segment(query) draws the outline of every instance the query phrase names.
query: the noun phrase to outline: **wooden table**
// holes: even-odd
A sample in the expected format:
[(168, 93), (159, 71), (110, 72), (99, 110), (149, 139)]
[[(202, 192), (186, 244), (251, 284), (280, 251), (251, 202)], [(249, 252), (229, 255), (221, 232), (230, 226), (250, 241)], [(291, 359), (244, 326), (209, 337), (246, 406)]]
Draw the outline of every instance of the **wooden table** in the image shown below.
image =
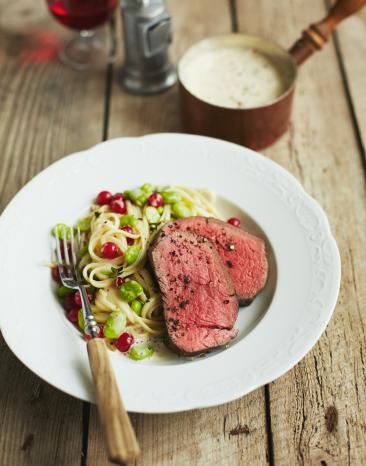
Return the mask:
[[(142, 449), (142, 457), (136, 464), (145, 466), (186, 465), (366, 465), (366, 347), (365, 342), (366, 266), (365, 150), (366, 140), (366, 9), (340, 26), (336, 34), (324, 50), (304, 65), (300, 74), (291, 124), (288, 133), (275, 145), (264, 151), (265, 155), (291, 171), (324, 208), (327, 213), (342, 255), (342, 284), (336, 311), (324, 334), (309, 354), (292, 370), (274, 382), (236, 401), (215, 408), (168, 415), (131, 415)], [(63, 30), (46, 17), (26, 34), (15, 33), (10, 22), (3, 21), (0, 33), (0, 188), (2, 209), (25, 183), (47, 165), (65, 155), (91, 146), (106, 138), (181, 130), (177, 106), (177, 92), (175, 88), (160, 96), (145, 98), (128, 95), (121, 91), (116, 80), (119, 64), (89, 75), (75, 73), (59, 64), (56, 57), (57, 39)], [(32, 465), (37, 466), (102, 466), (108, 464), (95, 407), (67, 396), (36, 377), (15, 358), (1, 339), (0, 374), (0, 464), (6, 466)], [(171, 52), (174, 62), (190, 44), (205, 36), (230, 32), (233, 28), (248, 33), (260, 34), (288, 47), (309, 23), (323, 16), (327, 6), (323, 0), (237, 0), (235, 13), (227, 0), (168, 0), (168, 6), (173, 15), (174, 41)], [(10, 0), (0, 0), (0, 19), (10, 7)], [(21, 279), (30, 279), (23, 270), (18, 281), (21, 290)], [(15, 313), (32, 311), (8, 309)], [(22, 13), (26, 16), (29, 0)]]

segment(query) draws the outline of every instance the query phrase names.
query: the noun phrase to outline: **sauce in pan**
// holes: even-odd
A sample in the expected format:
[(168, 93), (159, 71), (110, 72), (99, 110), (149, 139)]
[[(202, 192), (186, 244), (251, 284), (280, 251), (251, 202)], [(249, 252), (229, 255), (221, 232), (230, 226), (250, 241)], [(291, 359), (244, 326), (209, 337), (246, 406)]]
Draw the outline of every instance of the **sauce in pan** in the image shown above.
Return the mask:
[(212, 104), (230, 108), (252, 108), (267, 104), (278, 98), (286, 89), (286, 83), (278, 69), (272, 61), (264, 55), (250, 48), (227, 46), (226, 47), (208, 50), (195, 56), (184, 68), (181, 73), (181, 79), (187, 90), (200, 99)]

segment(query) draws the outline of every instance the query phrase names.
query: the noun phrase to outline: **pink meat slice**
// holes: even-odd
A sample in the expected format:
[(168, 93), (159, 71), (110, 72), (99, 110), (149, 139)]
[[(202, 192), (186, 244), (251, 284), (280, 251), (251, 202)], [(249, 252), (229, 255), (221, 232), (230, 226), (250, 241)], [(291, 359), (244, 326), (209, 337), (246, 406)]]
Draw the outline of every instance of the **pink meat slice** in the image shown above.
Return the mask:
[(175, 231), (188, 231), (204, 237), (210, 240), (215, 247), (229, 273), (234, 284), (236, 294), (239, 300), (241, 305), (248, 305), (264, 287), (267, 279), (268, 271), (268, 263), (263, 239), (257, 237), (239, 228), (217, 219), (196, 216), (178, 220), (169, 223), (164, 226), (161, 234), (168, 235)]
[(188, 232), (177, 231), (169, 235), (160, 235), (151, 248), (149, 254), (151, 263), (159, 284), (163, 299), (165, 319), (170, 346), (180, 353), (187, 355), (202, 353), (216, 347), (228, 344), (237, 334), (237, 330), (233, 328), (238, 314), (238, 303), (233, 285), (228, 273), (214, 247), (208, 240)]

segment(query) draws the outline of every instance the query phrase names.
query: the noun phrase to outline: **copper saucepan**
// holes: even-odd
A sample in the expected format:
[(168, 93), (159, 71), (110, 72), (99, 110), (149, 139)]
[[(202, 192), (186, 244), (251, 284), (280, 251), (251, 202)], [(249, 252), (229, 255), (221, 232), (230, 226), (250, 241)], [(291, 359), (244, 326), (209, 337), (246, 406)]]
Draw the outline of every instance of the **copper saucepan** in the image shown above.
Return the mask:
[[(232, 34), (208, 38), (192, 46), (184, 55), (178, 65), (181, 109), (183, 125), (186, 132), (210, 136), (228, 140), (255, 149), (262, 149), (274, 143), (287, 129), (290, 116), (298, 66), (302, 63), (316, 51), (321, 49), (338, 23), (358, 10), (366, 4), (366, 0), (338, 0), (327, 16), (321, 21), (312, 25), (304, 31), (301, 38), (287, 51), (275, 44), (258, 37), (239, 34)], [(219, 48), (228, 46), (249, 48), (267, 57), (272, 62), (284, 79), (284, 91), (279, 97), (264, 105), (251, 108), (229, 108), (206, 102), (189, 91), (185, 85), (184, 78), (184, 69), (196, 58), (202, 53)]]

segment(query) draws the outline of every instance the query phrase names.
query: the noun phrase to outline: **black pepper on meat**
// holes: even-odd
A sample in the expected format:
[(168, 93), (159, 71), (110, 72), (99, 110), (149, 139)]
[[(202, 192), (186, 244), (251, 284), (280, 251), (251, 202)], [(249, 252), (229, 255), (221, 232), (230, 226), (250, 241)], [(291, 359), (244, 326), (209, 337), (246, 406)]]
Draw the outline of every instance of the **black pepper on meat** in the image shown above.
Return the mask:
[(179, 306), (182, 310), (183, 309), (188, 305), (190, 301), (188, 300), (184, 300), (180, 302)]
[(185, 284), (189, 284), (190, 282), (190, 277), (188, 275), (184, 275), (183, 280)]
[[(196, 236), (186, 232), (169, 230), (167, 225), (166, 237), (162, 238), (158, 236), (149, 253), (149, 257), (163, 294), (164, 316), (167, 326), (167, 337), (170, 346), (178, 352), (188, 355), (204, 352), (217, 346), (223, 346), (228, 343), (236, 336), (237, 332), (233, 327), (238, 311), (238, 302), (230, 297), (235, 292), (234, 287), (229, 278), (223, 263), (209, 241), (202, 241), (200, 236)], [(206, 268), (209, 273), (209, 280), (201, 279), (200, 271), (195, 268), (202, 268), (202, 273), (206, 274)], [(223, 301), (227, 299), (231, 303), (224, 307)], [(203, 292), (207, 299), (200, 299)], [(173, 256), (175, 251), (180, 260)], [(175, 243), (171, 242), (171, 234)]]
[[(234, 284), (235, 288), (236, 294), (243, 305), (248, 305), (263, 288), (266, 283), (268, 272), (268, 261), (266, 255), (266, 249), (263, 239), (247, 232), (243, 229), (235, 227), (217, 219), (201, 217), (200, 216), (174, 220), (174, 230), (169, 229), (168, 225), (162, 228), (168, 235), (177, 229), (181, 235), (184, 232), (194, 232), (197, 236), (195, 245), (190, 248), (196, 259), (198, 259), (197, 248), (199, 249), (203, 242), (202, 237), (206, 237), (211, 242), (223, 261)], [(188, 252), (185, 247), (183, 253), (188, 256)]]

